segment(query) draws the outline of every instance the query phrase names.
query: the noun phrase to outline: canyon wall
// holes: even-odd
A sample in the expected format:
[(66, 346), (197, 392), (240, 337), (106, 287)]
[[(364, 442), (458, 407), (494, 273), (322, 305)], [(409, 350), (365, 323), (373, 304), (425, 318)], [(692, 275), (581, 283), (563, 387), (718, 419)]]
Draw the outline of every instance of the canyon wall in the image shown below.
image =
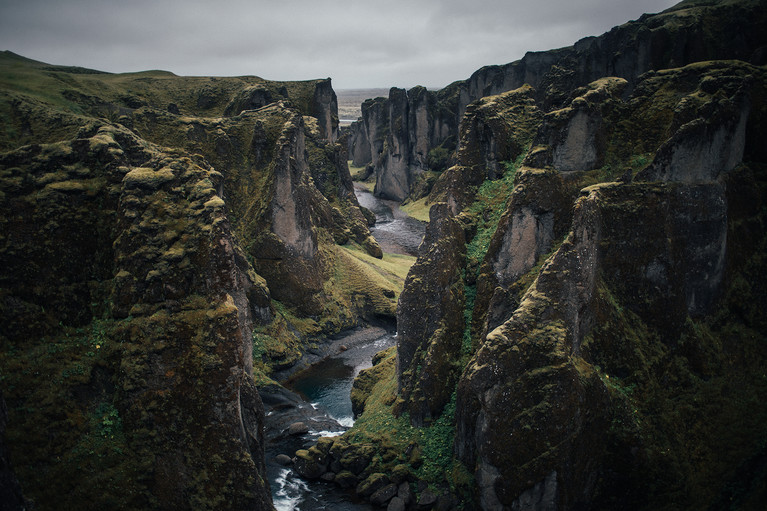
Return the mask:
[[(546, 112), (563, 107), (571, 98), (570, 91), (603, 77), (619, 77), (626, 80), (625, 94), (630, 94), (644, 73), (706, 60), (737, 59), (760, 65), (764, 63), (767, 36), (762, 28), (766, 21), (763, 6), (759, 1), (704, 3), (684, 2), (659, 14), (645, 14), (639, 19), (614, 28), (601, 36), (582, 39), (570, 47), (547, 51), (527, 53), (522, 59), (508, 64), (483, 67), (466, 80), (456, 82), (438, 91), (429, 91), (416, 87), (408, 91), (393, 88), (388, 98), (378, 98), (377, 115), (363, 109), (362, 119), (351, 126), (354, 166), (372, 164), (376, 177), (376, 194), (393, 200), (417, 199), (424, 195), (423, 189), (415, 184), (426, 170), (440, 172), (445, 168), (440, 151), (454, 152), (457, 147), (460, 123), (469, 104), (481, 98), (516, 89), (526, 84), (533, 87), (541, 107)], [(413, 196), (410, 189), (418, 190)]]
[[(722, 407), (730, 392), (719, 387), (734, 375), (755, 370), (767, 354), (760, 348), (765, 326), (749, 312), (741, 317), (735, 287), (745, 273), (753, 275), (766, 236), (761, 226), (765, 159), (760, 139), (766, 113), (764, 69), (736, 61), (713, 61), (646, 74), (625, 97), (626, 80), (608, 77), (574, 90), (569, 103), (544, 115), (528, 109), (528, 118), (538, 123), (527, 152), (518, 157), (516, 166), (500, 173), (493, 157), (498, 148), (489, 140), (512, 140), (504, 123), (478, 125), (483, 109), (496, 113), (509, 95), (491, 96), (470, 106), (462, 120), (458, 164), (441, 175), (429, 196), (443, 224), (453, 219), (464, 231), (425, 242), (406, 288), (400, 303), (400, 324), (424, 320), (424, 310), (404, 299), (415, 289), (448, 289), (442, 276), (450, 266), (429, 253), (466, 246), (468, 256), (462, 279), (467, 295), (464, 330), (458, 326), (435, 346), (436, 333), (459, 315), (452, 308), (425, 323), (435, 335), (401, 336), (398, 345), (399, 410), (407, 410), (414, 425), (434, 423), (448, 391), (433, 379), (441, 374), (444, 387), (455, 388), (455, 455), (474, 476), (476, 504), (483, 509), (610, 509), (619, 503), (629, 509), (655, 508), (680, 490), (678, 504), (691, 509), (718, 501), (729, 491), (724, 473), (704, 468), (725, 451), (736, 458), (729, 470), (760, 456), (758, 442), (762, 429), (748, 419), (749, 407), (730, 406), (727, 413), (674, 408), (674, 403), (724, 391), (715, 401)], [(471, 358), (455, 356), (418, 361), (413, 352), (451, 350), (461, 336), (471, 336)], [(758, 400), (764, 398), (762, 384), (737, 377), (739, 390)], [(762, 300), (758, 284), (747, 291), (748, 300)], [(420, 395), (412, 393), (420, 384), (441, 391)], [(497, 186), (508, 199), (500, 202), (488, 190)], [(680, 421), (692, 429), (688, 436), (676, 434)], [(455, 385), (457, 361), (466, 360)], [(515, 91), (518, 106), (525, 90)], [(695, 459), (690, 465), (679, 465), (681, 459)], [(667, 480), (659, 474), (665, 470), (674, 475)], [(494, 226), (486, 222), (500, 211)], [(427, 414), (415, 411), (431, 403)]]
[(4, 52), (0, 59), (3, 74), (14, 78), (3, 92), (4, 126), (0, 159), (0, 313), (3, 323), (0, 345), (4, 400), (2, 453), (19, 480), (4, 471), (3, 491), (19, 502), (31, 501), (37, 509), (131, 509), (271, 509), (271, 497), (264, 466), (263, 409), (256, 382), (270, 366), (289, 366), (300, 358), (309, 336), (330, 335), (370, 317), (395, 316), (395, 292), (380, 283), (349, 289), (337, 275), (345, 259), (339, 244), (356, 244), (362, 252), (382, 257), (354, 194), (344, 145), (337, 142), (337, 105), (330, 81), (269, 82), (256, 78), (185, 78), (162, 72), (116, 75), (50, 66)]

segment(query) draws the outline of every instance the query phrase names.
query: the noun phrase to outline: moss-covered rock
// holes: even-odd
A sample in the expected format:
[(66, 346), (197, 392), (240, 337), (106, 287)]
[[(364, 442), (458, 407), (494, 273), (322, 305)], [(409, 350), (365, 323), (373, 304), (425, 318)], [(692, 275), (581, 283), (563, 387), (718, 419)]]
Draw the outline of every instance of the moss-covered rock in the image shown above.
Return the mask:
[(398, 306), (397, 368), (399, 388), (403, 400), (400, 412), (408, 411), (413, 425), (421, 425), (438, 417), (450, 398), (452, 385), (458, 375), (453, 362), (459, 357), (463, 328), (464, 294), (462, 272), (465, 262), (465, 241), (462, 227), (452, 216), (446, 204), (437, 204), (431, 208), (431, 218), (418, 259), (409, 272)]
[[(684, 317), (711, 314), (721, 290), (726, 236), (725, 212), (711, 204), (725, 205), (722, 188), (717, 182), (703, 185), (613, 184), (588, 188), (577, 204), (571, 234), (546, 264), (509, 319), (489, 334), (463, 374), (458, 388), (456, 451), (467, 464), (474, 465), (482, 501), (487, 506), (511, 506), (524, 500), (549, 499), (557, 508), (567, 508), (578, 502), (619, 498), (600, 483), (607, 473), (635, 489), (649, 484), (651, 470), (641, 461), (642, 471), (629, 473), (613, 465), (616, 455), (630, 451), (641, 435), (645, 443), (636, 456), (654, 456), (656, 445), (640, 431), (650, 431), (636, 416), (637, 401), (618, 379), (630, 376), (646, 384), (659, 384), (655, 377), (645, 380), (659, 361), (679, 357), (678, 339), (687, 337)], [(694, 349), (699, 370), (712, 371), (712, 359)], [(610, 304), (613, 316), (604, 318), (605, 302)], [(663, 229), (650, 219), (665, 218)], [(595, 347), (593, 334), (600, 339), (602, 351)], [(675, 456), (682, 456), (685, 448), (678, 445)], [(612, 438), (615, 444), (604, 445), (604, 437)], [(652, 491), (670, 491), (663, 484)], [(654, 415), (650, 422), (666, 420)], [(704, 271), (710, 278), (699, 278)]]
[[(16, 317), (2, 335), (2, 367), (9, 386), (9, 431), (24, 487), (41, 506), (90, 508), (102, 506), (188, 509), (202, 507), (264, 507), (270, 502), (263, 461), (263, 409), (251, 377), (250, 333), (256, 319), (248, 305), (248, 288), (256, 285), (238, 261), (224, 206), (213, 184), (221, 179), (202, 159), (150, 145), (123, 128), (107, 125), (85, 129), (77, 140), (5, 153), (0, 161), (8, 185), (1, 205), (5, 224), (2, 318)], [(13, 270), (23, 262), (15, 252), (28, 246), (31, 257), (17, 275)], [(55, 454), (42, 438), (48, 434), (55, 438)], [(38, 368), (30, 374), (24, 368), (34, 363)]]
[[(645, 73), (685, 66), (692, 63), (715, 60), (736, 59), (758, 65), (764, 64), (763, 48), (767, 43), (762, 28), (766, 20), (764, 8), (758, 0), (741, 0), (732, 2), (685, 2), (657, 14), (649, 14), (616, 27), (598, 37), (587, 37), (568, 47), (539, 52), (529, 52), (521, 59), (507, 64), (486, 66), (474, 72), (468, 79), (455, 82), (438, 91), (404, 91), (376, 100), (375, 108), (363, 108), (361, 125), (369, 128), (357, 131), (355, 146), (362, 145), (376, 149), (358, 155), (356, 167), (372, 161), (379, 176), (412, 175), (424, 170), (423, 157), (433, 149), (441, 147), (454, 152), (464, 116), (473, 102), (528, 85), (534, 88), (537, 106), (546, 112), (577, 107), (556, 121), (552, 117), (553, 136), (559, 123), (573, 123), (574, 130), (565, 130), (572, 139), (562, 139), (556, 157), (558, 164), (582, 169), (583, 165), (599, 167), (605, 135), (611, 134), (601, 126), (594, 111), (572, 102), (582, 92), (577, 89), (607, 77), (617, 77), (625, 81), (626, 92), (630, 93), (642, 80)], [(429, 138), (419, 137), (411, 118), (421, 105), (427, 105), (423, 118)], [(407, 196), (414, 179), (400, 179), (400, 188)], [(373, 124), (383, 129), (369, 129)]]
[(392, 347), (385, 352), (377, 354), (373, 361), (372, 367), (362, 370), (359, 375), (355, 378), (352, 386), (351, 395), (352, 409), (355, 417), (359, 415), (363, 412), (366, 401), (372, 392), (374, 386), (384, 377), (387, 369), (384, 364), (378, 365), (386, 356), (386, 352), (396, 351), (396, 348)]
[(626, 80), (619, 78), (603, 78), (573, 93), (576, 96), (567, 107), (547, 113), (542, 122), (532, 143), (533, 148), (525, 160), (526, 165), (540, 168), (551, 166), (563, 172), (578, 170), (591, 170), (604, 165), (609, 135), (609, 130), (604, 119), (609, 117), (616, 104), (620, 105), (620, 98), (627, 85)]

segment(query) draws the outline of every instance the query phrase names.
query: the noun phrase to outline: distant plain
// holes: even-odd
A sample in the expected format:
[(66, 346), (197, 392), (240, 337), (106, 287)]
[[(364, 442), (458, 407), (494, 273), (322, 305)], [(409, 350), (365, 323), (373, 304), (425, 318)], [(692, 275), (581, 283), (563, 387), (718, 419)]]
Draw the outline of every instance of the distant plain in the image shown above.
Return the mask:
[(361, 104), (367, 99), (379, 97), (388, 97), (389, 88), (371, 88), (369, 89), (340, 89), (335, 91), (337, 96), (339, 120), (341, 126), (346, 126), (361, 117)]

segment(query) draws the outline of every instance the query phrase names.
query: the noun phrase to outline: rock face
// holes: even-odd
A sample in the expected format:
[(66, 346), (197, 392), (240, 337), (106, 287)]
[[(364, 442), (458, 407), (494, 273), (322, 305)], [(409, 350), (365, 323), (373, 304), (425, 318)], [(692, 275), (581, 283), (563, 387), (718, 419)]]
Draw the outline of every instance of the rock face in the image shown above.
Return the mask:
[(449, 401), (457, 374), (450, 361), (459, 358), (464, 327), (463, 314), (465, 301), (461, 271), (465, 264), (465, 242), (462, 227), (450, 214), (446, 204), (438, 204), (431, 208), (429, 225), (422, 244), (423, 250), (408, 275), (403, 293), (399, 298), (398, 312), (397, 369), (399, 391), (403, 400), (402, 411), (408, 410), (413, 425), (422, 425), (439, 416), (444, 405)]
[(335, 142), (338, 138), (338, 106), (336, 94), (332, 87), (330, 79), (317, 81), (310, 106), (309, 114), (317, 120), (321, 137), (331, 143)]
[[(445, 376), (441, 387), (428, 376), (423, 379), (445, 394), (456, 387), (454, 455), (474, 474), (476, 504), (483, 509), (650, 509), (672, 501), (685, 509), (704, 508), (729, 497), (726, 471), (764, 456), (757, 444), (765, 429), (746, 420), (752, 407), (728, 404), (729, 382), (737, 380), (738, 391), (760, 401), (765, 395), (763, 385), (738, 376), (742, 370), (750, 374), (767, 358), (762, 343), (765, 325), (740, 308), (763, 294), (763, 284), (745, 285), (742, 279), (765, 266), (759, 249), (765, 244), (761, 207), (763, 188), (765, 155), (759, 140), (766, 112), (764, 69), (736, 61), (708, 62), (646, 74), (632, 85), (626, 79), (604, 78), (572, 91), (564, 107), (539, 116), (523, 165), (499, 175), (494, 140), (510, 140), (503, 122), (481, 123), (482, 104), (500, 101), (493, 96), (466, 109), (456, 166), (443, 173), (433, 190), (433, 229), (452, 222), (464, 230), (468, 259), (463, 271), (441, 260), (422, 258), (412, 269), (402, 297), (417, 294), (425, 306), (401, 299), (399, 325), (424, 325), (427, 334), (403, 338), (398, 344), (399, 363), (418, 359), (415, 338), (425, 339), (462, 314), (471, 330), (473, 353), (458, 380)], [(443, 278), (447, 269), (460, 276), (467, 297), (476, 284), (476, 296), (464, 306), (443, 305), (444, 313), (431, 317), (429, 299), (450, 288)], [(426, 237), (421, 253), (459, 253), (460, 236)], [(399, 367), (400, 407), (412, 412), (414, 375)], [(712, 460), (738, 452), (728, 470)], [(730, 343), (743, 343), (746, 356), (728, 354)], [(499, 202), (504, 208), (495, 225), (487, 222)], [(703, 412), (695, 403), (712, 398), (717, 404)], [(503, 203), (486, 190), (509, 190)], [(415, 398), (416, 410), (437, 393)], [(758, 489), (742, 498), (761, 503)], [(471, 259), (482, 260), (474, 281)], [(486, 229), (491, 229), (485, 252), (481, 252)], [(677, 434), (678, 428), (692, 428), (695, 433)], [(513, 187), (502, 184), (513, 174)], [(455, 323), (452, 338), (462, 332)], [(453, 252), (443, 246), (449, 238)]]
[(591, 170), (604, 165), (609, 135), (606, 129), (607, 121), (615, 106), (620, 103), (620, 97), (628, 84), (625, 80), (617, 78), (605, 78), (592, 83), (585, 87), (585, 92), (573, 99), (567, 107), (547, 113), (533, 143), (533, 148), (525, 163), (540, 168), (551, 166), (563, 172), (579, 170)]
[(226, 79), (180, 78), (164, 72), (129, 78), (132, 93), (122, 92), (119, 75), (82, 76), (4, 53), (0, 62), (4, 70), (22, 68), (42, 83), (63, 77), (72, 88), (61, 92), (69, 103), (52, 105), (11, 80), (4, 94), (11, 130), (3, 133), (0, 161), (0, 313), (4, 326), (0, 339), (0, 360), (8, 409), (6, 443), (25, 496), (42, 508), (225, 509), (270, 509), (272, 504), (264, 467), (264, 410), (252, 375), (267, 359), (290, 365), (301, 352), (299, 324), (316, 335), (353, 325), (366, 314), (394, 314), (394, 301), (375, 285), (353, 291), (329, 287), (343, 250), (335, 244), (352, 241), (381, 256), (354, 195), (343, 144), (337, 143), (335, 96), (328, 80), (278, 84), (253, 77)]
[(574, 197), (559, 172), (552, 169), (537, 169), (523, 166), (516, 172), (514, 189), (507, 209), (500, 219), (477, 278), (477, 294), (473, 318), (473, 329), (487, 333), (501, 324), (519, 305), (520, 286), (515, 284), (539, 263), (540, 259), (550, 252), (555, 242), (562, 239), (568, 231), (572, 215), (571, 208)]
[[(605, 275), (603, 283), (650, 324), (672, 337), (688, 314), (705, 313), (719, 290), (727, 230), (722, 187), (716, 183), (694, 186), (664, 186), (652, 184), (610, 185), (594, 188), (577, 203), (571, 234), (543, 269), (510, 318), (486, 336), (485, 341), (462, 376), (458, 391), (457, 454), (481, 471), (480, 490), (487, 508), (518, 505), (530, 489), (528, 481), (543, 483), (556, 498), (556, 507), (565, 509), (591, 502), (608, 422), (608, 390), (582, 355), (583, 337), (594, 323), (593, 303), (599, 274)], [(648, 220), (669, 215), (670, 221), (664, 230)], [(499, 449), (508, 438), (515, 438), (513, 445)], [(640, 296), (652, 297), (643, 302), (636, 299)], [(543, 461), (540, 472), (532, 469)], [(636, 226), (648, 226), (639, 233)]]
[(22, 494), (21, 488), (12, 468), (9, 458), (8, 450), (5, 440), (5, 433), (7, 417), (7, 411), (5, 401), (0, 394), (0, 496), (4, 504), (4, 508), (10, 510), (24, 510), (28, 505)]
[[(23, 477), (40, 504), (61, 500), (60, 488), (83, 483), (99, 465), (98, 457), (107, 457), (101, 470), (119, 470), (115, 485), (133, 484), (134, 492), (93, 496), (82, 490), (68, 496), (73, 506), (83, 498), (112, 499), (139, 505), (157, 497), (162, 507), (193, 508), (195, 502), (212, 504), (223, 497), (237, 507), (260, 509), (270, 504), (268, 488), (263, 481), (262, 408), (250, 374), (252, 367), (250, 335), (255, 321), (247, 307), (240, 311), (235, 302), (246, 303), (247, 276), (239, 269), (224, 204), (213, 185), (222, 178), (204, 163), (180, 154), (165, 153), (142, 142), (125, 129), (108, 127), (84, 129), (79, 139), (54, 145), (32, 147), (3, 155), (2, 167), (20, 176), (38, 177), (5, 197), (3, 210), (16, 209), (22, 214), (6, 217), (5, 269), (5, 313), (17, 310), (19, 323), (6, 331), (5, 343), (58, 346), (69, 358), (59, 376), (30, 388), (27, 380), (17, 382), (33, 398), (53, 385), (63, 385), (64, 391), (80, 386), (69, 406), (72, 413), (85, 417), (95, 411), (101, 433), (85, 425), (82, 437), (59, 438), (64, 461), (44, 483), (49, 490), (36, 486), (29, 472)], [(84, 349), (63, 337), (77, 328), (93, 328), (94, 305), (111, 303), (111, 320), (103, 320)], [(41, 421), (57, 438), (64, 434), (55, 418), (58, 404), (50, 404), (37, 415), (11, 415), (18, 420)], [(18, 265), (44, 268), (48, 259), (62, 266), (33, 273), (34, 281), (45, 288), (61, 290), (61, 296), (21, 292), (31, 276)], [(31, 449), (24, 470), (40, 471), (48, 462), (40, 446)], [(33, 445), (39, 441), (34, 427), (14, 436), (14, 446)], [(27, 262), (13, 256), (9, 249), (23, 247), (22, 232), (31, 251)], [(53, 222), (61, 236), (54, 245), (41, 243)], [(103, 445), (90, 455), (77, 451), (103, 435)], [(82, 246), (79, 241), (82, 225), (90, 225), (91, 245)], [(220, 489), (206, 488), (194, 482), (202, 472)], [(40, 198), (28, 215), (17, 208), (33, 196)], [(136, 470), (146, 470), (146, 479), (129, 482)], [(210, 466), (213, 444), (220, 462)], [(56, 300), (70, 300), (69, 307), (56, 307)], [(15, 392), (11, 396), (15, 404), (25, 399)], [(39, 317), (26, 327), (25, 316)], [(66, 464), (80, 460), (78, 471)], [(62, 205), (72, 213), (61, 215)], [(50, 250), (60, 255), (51, 260)], [(121, 451), (123, 461), (114, 458)]]
[[(427, 91), (417, 88), (407, 92), (405, 102), (404, 91), (393, 92), (387, 100), (379, 99), (376, 115), (364, 109), (362, 123), (367, 129), (357, 129), (354, 150), (356, 167), (372, 162), (375, 168), (376, 182), (382, 184), (375, 193), (400, 200), (409, 194), (413, 176), (431, 167), (423, 157), (439, 146), (455, 151), (460, 122), (468, 106), (481, 98), (530, 85), (537, 91), (537, 98), (546, 112), (564, 107), (570, 99), (570, 92), (603, 77), (619, 77), (625, 80), (625, 92), (631, 92), (645, 72), (683, 66), (693, 62), (721, 59), (738, 59), (759, 65), (764, 63), (759, 49), (767, 44), (767, 37), (762, 29), (766, 20), (763, 7), (757, 0), (708, 5), (680, 4), (659, 14), (644, 15), (639, 19), (614, 28), (601, 36), (585, 38), (570, 47), (543, 52), (529, 52), (520, 60), (500, 66), (488, 66), (477, 71), (468, 80), (456, 82), (439, 91)], [(573, 129), (567, 129), (570, 139), (554, 156), (565, 167), (587, 165), (601, 166), (595, 151), (584, 153), (579, 144), (595, 134), (599, 126), (592, 114), (576, 105), (576, 110), (569, 119)], [(383, 147), (371, 137), (363, 141), (365, 134), (379, 136), (388, 127), (387, 144)], [(369, 161), (365, 149), (356, 150), (356, 144), (371, 148)], [(388, 119), (380, 119), (380, 111), (388, 112)], [(371, 132), (371, 124), (380, 127)], [(419, 122), (413, 122), (418, 111)], [(572, 151), (580, 153), (576, 159)]]

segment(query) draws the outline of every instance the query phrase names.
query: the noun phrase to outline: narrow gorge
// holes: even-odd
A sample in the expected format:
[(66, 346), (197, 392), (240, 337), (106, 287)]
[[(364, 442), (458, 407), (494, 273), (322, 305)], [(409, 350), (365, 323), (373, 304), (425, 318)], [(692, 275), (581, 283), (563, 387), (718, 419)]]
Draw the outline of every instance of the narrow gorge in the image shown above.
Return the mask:
[[(485, 68), (440, 90), (392, 88), (387, 96), (364, 101), (359, 120), (340, 128), (338, 98), (329, 79), (279, 82), (254, 77), (185, 77), (162, 71), (115, 74), (43, 63), (7, 51), (0, 53), (0, 498), (4, 509), (237, 509), (538, 510), (763, 509), (767, 504), (767, 258), (767, 5), (761, 0), (684, 1), (660, 14), (648, 14), (566, 48), (529, 53), (519, 61)], [(336, 394), (327, 401), (317, 395), (328, 383)]]

